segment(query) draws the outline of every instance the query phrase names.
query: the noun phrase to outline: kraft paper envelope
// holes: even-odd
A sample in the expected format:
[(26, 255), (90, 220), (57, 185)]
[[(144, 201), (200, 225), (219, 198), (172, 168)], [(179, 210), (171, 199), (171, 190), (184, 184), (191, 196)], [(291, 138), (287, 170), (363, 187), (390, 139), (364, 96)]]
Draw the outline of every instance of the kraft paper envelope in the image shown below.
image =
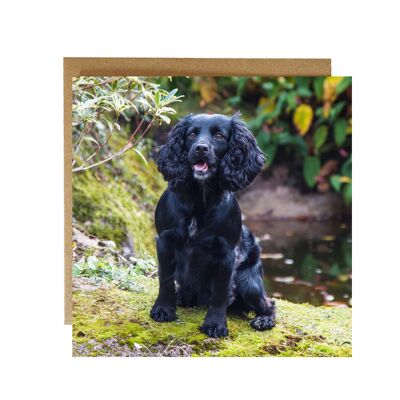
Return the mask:
[(72, 324), (72, 166), (72, 78), (80, 76), (225, 76), (329, 76), (331, 72), (331, 59), (218, 59), (160, 58), (64, 58), (64, 202), (65, 226), (64, 230), (65, 238), (65, 276), (64, 291), (65, 301), (64, 316), (65, 324)]

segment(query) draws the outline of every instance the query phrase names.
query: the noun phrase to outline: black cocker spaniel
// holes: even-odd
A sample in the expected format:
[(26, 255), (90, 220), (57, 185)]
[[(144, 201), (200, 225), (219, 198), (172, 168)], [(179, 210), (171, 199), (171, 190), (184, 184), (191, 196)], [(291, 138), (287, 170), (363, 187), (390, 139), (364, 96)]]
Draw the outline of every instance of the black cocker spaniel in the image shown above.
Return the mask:
[(150, 315), (158, 323), (176, 320), (176, 306), (186, 307), (206, 305), (208, 309), (201, 331), (212, 337), (223, 337), (228, 335), (226, 317), (227, 307), (241, 313), (255, 311), (256, 317), (250, 322), (253, 328), (259, 330), (271, 329), (275, 323), (275, 304), (267, 295), (263, 285), (260, 249), (252, 233), (242, 224), (240, 208), (234, 193), (248, 185), (262, 169), (265, 159), (257, 145), (254, 137), (237, 114), (233, 116), (199, 114), (186, 116), (172, 129), (167, 143), (161, 148), (158, 159), (158, 168), (169, 185), (159, 200), (155, 214), (155, 221), (157, 232), (157, 249), (159, 264), (159, 293)]

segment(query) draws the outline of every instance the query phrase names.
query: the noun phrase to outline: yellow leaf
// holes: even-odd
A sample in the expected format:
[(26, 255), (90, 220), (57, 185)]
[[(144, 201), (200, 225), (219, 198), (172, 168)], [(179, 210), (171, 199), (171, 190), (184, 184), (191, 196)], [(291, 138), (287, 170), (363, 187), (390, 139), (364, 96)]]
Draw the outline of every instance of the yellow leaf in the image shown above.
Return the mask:
[(331, 102), (327, 101), (324, 103), (323, 110), (323, 114), (324, 118), (328, 118), (331, 108)]
[(294, 113), (293, 120), (293, 122), (301, 136), (304, 136), (308, 131), (310, 127), (313, 117), (313, 110), (311, 106), (304, 104), (300, 104), (296, 109)]
[(269, 259), (278, 260), (283, 258), (284, 257), (282, 253), (261, 253), (260, 256), (261, 259)]
[(328, 118), (328, 117), (330, 113), (332, 103), (334, 102), (337, 96), (336, 89), (338, 85), (343, 79), (343, 77), (328, 77), (324, 79), (323, 88), (323, 101), (324, 99), (323, 114), (324, 118)]
[(258, 105), (261, 109), (262, 106), (262, 108), (265, 113), (269, 113), (275, 110), (275, 101), (273, 98), (261, 97)]
[(332, 102), (335, 100), (336, 96), (336, 88), (339, 83), (343, 80), (343, 77), (328, 77), (324, 79), (323, 90), (323, 97), (324, 101), (327, 101)]
[(346, 132), (349, 135), (353, 134), (352, 133), (352, 119), (351, 117), (348, 121)]
[(202, 100), (206, 103), (212, 103), (215, 99), (217, 95), (217, 84), (214, 78), (203, 78), (199, 83), (200, 89), (200, 93)]
[(326, 241), (334, 241), (335, 239), (335, 237), (331, 235), (325, 235), (327, 236), (323, 236), (323, 240)]
[(341, 181), (339, 182), (345, 183), (349, 183), (351, 182), (351, 178), (346, 176), (341, 176), (339, 180)]

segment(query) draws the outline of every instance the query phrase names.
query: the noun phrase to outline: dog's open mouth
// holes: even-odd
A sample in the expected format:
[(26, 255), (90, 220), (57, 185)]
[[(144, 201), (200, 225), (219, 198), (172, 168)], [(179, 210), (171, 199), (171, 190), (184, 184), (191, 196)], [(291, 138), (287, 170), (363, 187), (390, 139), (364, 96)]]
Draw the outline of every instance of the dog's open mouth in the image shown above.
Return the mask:
[(205, 162), (197, 162), (197, 163), (193, 165), (194, 171), (196, 172), (200, 172), (204, 173), (208, 171), (208, 164)]

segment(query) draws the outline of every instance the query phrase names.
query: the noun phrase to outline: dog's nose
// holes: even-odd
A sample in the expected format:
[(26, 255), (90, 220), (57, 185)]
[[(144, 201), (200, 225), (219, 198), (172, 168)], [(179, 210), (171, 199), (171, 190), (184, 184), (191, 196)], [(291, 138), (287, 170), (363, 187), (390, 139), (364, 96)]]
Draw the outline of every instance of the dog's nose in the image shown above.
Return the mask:
[(195, 151), (198, 153), (204, 153), (208, 152), (209, 148), (207, 144), (203, 143), (200, 143), (195, 146)]

